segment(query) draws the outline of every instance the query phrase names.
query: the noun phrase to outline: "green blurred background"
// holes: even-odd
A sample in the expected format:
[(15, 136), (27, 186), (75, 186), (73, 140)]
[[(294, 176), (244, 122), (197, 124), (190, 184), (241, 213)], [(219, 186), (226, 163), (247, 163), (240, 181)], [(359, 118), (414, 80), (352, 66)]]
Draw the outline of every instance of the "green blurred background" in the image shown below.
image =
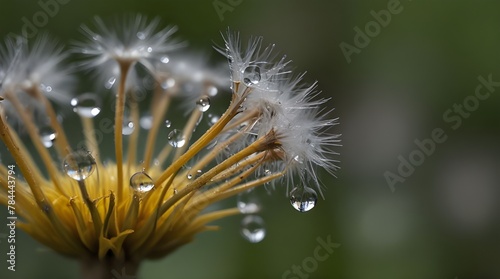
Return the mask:
[[(262, 34), (266, 43), (273, 43), (293, 61), (298, 72), (307, 71), (306, 82), (318, 80), (323, 96), (333, 98), (328, 104), (336, 108), (331, 117), (340, 117), (340, 123), (331, 132), (342, 133), (341, 162), (337, 180), (324, 174), (322, 179), (328, 190), (312, 211), (302, 214), (293, 209), (282, 191), (270, 197), (263, 195), (264, 209), (261, 215), (266, 221), (267, 237), (259, 244), (250, 244), (240, 237), (239, 228), (241, 217), (233, 217), (217, 223), (223, 228), (219, 231), (203, 233), (192, 243), (164, 259), (144, 263), (139, 278), (281, 278), (285, 271), (314, 255), (318, 237), (328, 238), (341, 245), (306, 278), (372, 279), (429, 279), (500, 278), (500, 200), (499, 95), (493, 93), (468, 115), (456, 130), (443, 117), (443, 113), (473, 96), (480, 75), (500, 81), (500, 22), (498, 1), (400, 1), (401, 12), (391, 15), (390, 22), (372, 37), (367, 45), (351, 55), (349, 64), (340, 47), (341, 42), (354, 45), (355, 27), (362, 28), (374, 18), (370, 11), (387, 10), (389, 1), (306, 1), (290, 0), (268, 1), (255, 0), (159, 1), (150, 0), (100, 1), (68, 0), (43, 28), (65, 43), (80, 38), (79, 26), (90, 21), (95, 14), (104, 17), (130, 12), (162, 17), (163, 23), (179, 25), (178, 35), (189, 42), (191, 48), (212, 51), (213, 42), (221, 44), (220, 32), (230, 27), (241, 32), (243, 38)], [(15, 273), (6, 270), (6, 242), (0, 238), (0, 278), (79, 278), (79, 264), (47, 250), (22, 232), (18, 232), (17, 269)], [(392, 190), (384, 176), (386, 170), (397, 174), (400, 154), (405, 159), (416, 149), (415, 140), (429, 138), (435, 128), (442, 128), (448, 136), (403, 183), (397, 183)], [(36, 1), (20, 0), (2, 0), (0, 11), (0, 36), (19, 31), (23, 25), (23, 17), (29, 20), (42, 9)], [(213, 2), (235, 6), (222, 14), (217, 13)], [(231, 206), (236, 202), (231, 199), (224, 206)], [(5, 210), (1, 209), (1, 218), (5, 221)], [(282, 278), (300, 278), (297, 274)]]

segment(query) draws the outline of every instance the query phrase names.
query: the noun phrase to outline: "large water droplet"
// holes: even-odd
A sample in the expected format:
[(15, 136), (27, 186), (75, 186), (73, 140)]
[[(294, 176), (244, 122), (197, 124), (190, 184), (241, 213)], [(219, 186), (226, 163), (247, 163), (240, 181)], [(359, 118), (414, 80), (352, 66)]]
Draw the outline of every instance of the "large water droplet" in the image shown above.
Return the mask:
[(170, 145), (176, 148), (179, 147), (183, 147), (186, 142), (185, 138), (182, 132), (183, 131), (177, 130), (179, 129), (174, 129), (168, 134), (167, 138)]
[(290, 201), (292, 206), (297, 210), (301, 212), (306, 212), (310, 210), (315, 207), (318, 198), (316, 191), (309, 187), (305, 186), (294, 187), (290, 193)]
[(122, 134), (125, 135), (131, 135), (133, 132), (135, 128), (135, 126), (134, 122), (129, 120), (125, 120), (123, 123), (122, 130)]
[(138, 172), (131, 176), (130, 181), (130, 187), (135, 191), (142, 193), (146, 193), (150, 191), (154, 188), (154, 184), (152, 179), (149, 175), (144, 172)]
[(263, 240), (265, 236), (266, 232), (263, 219), (259, 216), (253, 215), (249, 215), (244, 217), (241, 223), (241, 233), (244, 238), (248, 241), (252, 243), (257, 243)]
[(261, 78), (261, 74), (260, 69), (258, 66), (248, 66), (243, 72), (243, 81), (247, 86), (254, 85), (260, 82)]
[(146, 114), (141, 117), (139, 122), (141, 127), (142, 128), (146, 130), (152, 129), (151, 128), (153, 123), (153, 119), (151, 115), (150, 114)]
[(196, 101), (197, 108), (202, 112), (203, 112), (207, 111), (210, 107), (210, 98), (208, 96), (204, 96), (202, 97)]
[(237, 206), (240, 212), (244, 214), (253, 214), (259, 212), (261, 208), (261, 204), (256, 192), (257, 191), (252, 190), (238, 194), (237, 199)]
[(56, 138), (56, 134), (54, 130), (51, 127), (47, 126), (48, 127), (41, 128), (39, 131), (39, 135), (42, 142), (45, 147), (48, 148), (52, 147)]
[(99, 114), (101, 110), (100, 106), (101, 104), (100, 98), (96, 95), (92, 93), (86, 93), (74, 98), (70, 102), (74, 112), (83, 117), (89, 118), (93, 118)]
[(82, 150), (78, 150), (66, 156), (63, 162), (63, 169), (66, 174), (73, 179), (78, 181), (82, 181), (89, 177), (94, 171), (96, 167), (96, 163), (95, 160), (89, 151)]

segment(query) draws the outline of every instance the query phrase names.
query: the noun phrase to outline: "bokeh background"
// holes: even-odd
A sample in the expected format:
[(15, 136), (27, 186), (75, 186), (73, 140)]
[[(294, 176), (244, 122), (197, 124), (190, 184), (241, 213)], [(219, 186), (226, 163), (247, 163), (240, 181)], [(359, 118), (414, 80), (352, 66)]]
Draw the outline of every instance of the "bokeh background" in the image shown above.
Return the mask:
[[(217, 223), (222, 230), (202, 234), (191, 244), (162, 260), (145, 262), (139, 278), (302, 278), (296, 275), (282, 277), (285, 271), (313, 256), (320, 237), (340, 244), (307, 278), (372, 279), (431, 279), (500, 278), (500, 112), (500, 92), (492, 92), (486, 100), (479, 100), (474, 109), (460, 117), (462, 123), (455, 129), (442, 117), (444, 113), (467, 100), (472, 103), (479, 75), (500, 82), (500, 1), (400, 1), (401, 12), (392, 15), (390, 21), (371, 37), (368, 43), (347, 59), (339, 46), (342, 42), (355, 46), (355, 27), (365, 30), (365, 25), (375, 19), (370, 11), (386, 10), (393, 1), (253, 0), (184, 1), (126, 0), (118, 1), (68, 0), (43, 28), (65, 43), (80, 38), (79, 25), (90, 22), (94, 15), (107, 17), (128, 12), (161, 17), (164, 24), (176, 24), (179, 28), (178, 36), (190, 42), (190, 48), (212, 52), (212, 44), (222, 42), (220, 32), (229, 27), (240, 31), (243, 38), (261, 34), (267, 43), (273, 43), (293, 61), (298, 72), (307, 71), (306, 82), (318, 81), (324, 97), (331, 97), (332, 117), (340, 117), (340, 125), (332, 128), (332, 132), (342, 134), (341, 161), (337, 179), (322, 173), (327, 192), (314, 209), (307, 213), (299, 213), (292, 208), (283, 192), (261, 197), (265, 208), (261, 215), (266, 222), (267, 236), (261, 243), (250, 244), (239, 235), (241, 217), (233, 217)], [(19, 230), (18, 236), (16, 272), (6, 271), (6, 241), (0, 238), (0, 278), (79, 278), (79, 264), (49, 251)], [(403, 182), (398, 182), (391, 188), (384, 175), (388, 171), (398, 175), (398, 164), (418, 148), (414, 141), (428, 139), (435, 128), (441, 128), (447, 137)], [(2, 0), (0, 11), (0, 37), (19, 32), (24, 24), (23, 18), (30, 20), (41, 8), (37, 1), (19, 0)], [(232, 5), (231, 9), (221, 14), (214, 8), (214, 3)], [(0, 217), (5, 220), (5, 209), (1, 208)], [(215, 60), (223, 61), (223, 57), (213, 54)], [(5, 226), (0, 226), (0, 233), (5, 232)], [(234, 199), (224, 205), (234, 205)]]

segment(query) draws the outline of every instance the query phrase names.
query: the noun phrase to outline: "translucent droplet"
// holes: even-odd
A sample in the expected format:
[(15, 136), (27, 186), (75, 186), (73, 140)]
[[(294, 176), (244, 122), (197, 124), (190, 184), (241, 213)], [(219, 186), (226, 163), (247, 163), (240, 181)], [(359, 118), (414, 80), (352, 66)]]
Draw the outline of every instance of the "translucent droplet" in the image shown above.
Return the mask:
[(95, 160), (89, 151), (82, 150), (78, 150), (66, 156), (63, 162), (63, 169), (66, 174), (73, 179), (78, 181), (82, 181), (89, 177), (94, 171), (96, 167), (96, 163)]
[(52, 92), (53, 88), (49, 85), (43, 84), (44, 83), (40, 84), (40, 86), (41, 90), (48, 93), (48, 92)]
[(104, 85), (106, 89), (110, 89), (112, 88), (116, 81), (116, 77), (114, 76), (110, 78), (105, 82), (105, 84)]
[(170, 145), (176, 148), (184, 146), (184, 145), (186, 142), (185, 138), (182, 132), (183, 131), (177, 130), (179, 129), (174, 129), (169, 133), (167, 138)]
[(51, 127), (47, 126), (48, 127), (41, 128), (39, 131), (39, 135), (42, 142), (45, 147), (48, 148), (52, 147), (56, 138), (56, 134), (54, 130)]
[(204, 96), (202, 97), (196, 101), (197, 108), (201, 111), (203, 112), (207, 111), (210, 107), (210, 98), (208, 96)]
[(165, 126), (168, 128), (170, 128), (172, 124), (170, 120), (165, 120)]
[(309, 187), (305, 186), (300, 186), (294, 188), (290, 193), (290, 201), (292, 206), (297, 210), (301, 212), (306, 212), (310, 210), (315, 207), (318, 198), (316, 191)]
[(74, 98), (70, 102), (74, 112), (83, 117), (89, 118), (93, 118), (99, 114), (101, 110), (101, 103), (100, 99), (96, 94), (90, 93), (86, 93)]
[(211, 97), (213, 97), (217, 95), (218, 93), (218, 91), (217, 87), (216, 87), (212, 85), (211, 85), (207, 87), (207, 95)]
[(261, 75), (260, 68), (257, 66), (248, 66), (243, 72), (243, 81), (247, 86), (254, 85), (259, 83), (261, 79)]
[(170, 61), (169, 57), (165, 56), (161, 57), (160, 61), (165, 64), (169, 62)]
[(266, 232), (263, 219), (259, 216), (253, 215), (249, 215), (244, 217), (241, 223), (241, 233), (244, 238), (248, 241), (252, 243), (257, 243), (263, 240), (265, 236)]
[(134, 174), (133, 174), (130, 179), (130, 187), (135, 191), (142, 193), (146, 193), (150, 191), (154, 188), (154, 184), (152, 179), (149, 175), (144, 172), (138, 172)]
[(190, 180), (193, 178), (192, 174), (187, 174), (187, 179)]
[(176, 82), (174, 78), (169, 78), (165, 80), (160, 84), (162, 88), (166, 90), (167, 89), (174, 87)]
[(136, 37), (137, 35), (137, 38), (141, 40), (145, 40), (146, 38), (146, 34), (143, 32), (137, 32)]
[(147, 50), (147, 52), (151, 53), (153, 50), (153, 48), (152, 47), (148, 47)]
[(122, 134), (125, 135), (131, 135), (133, 132), (135, 128), (133, 121), (127, 120), (126, 119), (123, 123), (122, 130)]
[(213, 126), (219, 119), (220, 117), (218, 115), (208, 114), (208, 124), (209, 126)]
[(152, 116), (150, 114), (146, 114), (141, 117), (139, 123), (141, 127), (142, 128), (146, 130), (147, 130), (151, 129), (153, 121)]
[(256, 191), (252, 190), (250, 191), (249, 191), (238, 194), (237, 199), (237, 206), (240, 212), (244, 214), (253, 214), (259, 212), (261, 208), (261, 204), (256, 192)]

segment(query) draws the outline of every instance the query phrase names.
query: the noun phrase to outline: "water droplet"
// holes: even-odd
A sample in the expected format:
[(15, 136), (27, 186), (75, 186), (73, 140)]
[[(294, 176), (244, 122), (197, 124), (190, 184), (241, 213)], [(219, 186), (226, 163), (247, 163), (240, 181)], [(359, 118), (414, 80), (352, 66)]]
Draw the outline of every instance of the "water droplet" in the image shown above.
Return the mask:
[(263, 219), (259, 216), (253, 215), (249, 215), (244, 217), (241, 223), (241, 233), (244, 238), (248, 241), (252, 243), (257, 243), (263, 240), (265, 236), (266, 232)]
[(42, 83), (41, 85), (40, 83), (40, 87), (42, 91), (47, 92), (47, 93), (52, 92), (53, 88), (49, 85), (47, 85)]
[(147, 50), (147, 52), (151, 53), (153, 50), (153, 48), (152, 47), (148, 47)]
[(99, 114), (101, 110), (100, 105), (100, 98), (96, 94), (90, 93), (86, 93), (74, 98), (70, 102), (74, 112), (83, 117), (89, 118), (93, 118)]
[(237, 199), (237, 206), (240, 212), (244, 214), (253, 214), (259, 212), (261, 208), (261, 204), (256, 192), (257, 191), (252, 190), (238, 194)]
[(293, 158), (297, 163), (301, 164), (305, 163), (304, 162), (301, 156), (299, 155), (297, 155)]
[(191, 174), (187, 174), (187, 179), (190, 180), (191, 180), (193, 176)]
[(48, 148), (52, 147), (56, 138), (56, 134), (54, 130), (50, 127), (49, 126), (39, 129), (39, 135), (42, 142), (45, 147)]
[(306, 212), (310, 210), (315, 207), (318, 198), (316, 191), (309, 187), (305, 186), (300, 186), (294, 188), (290, 193), (290, 201), (293, 207), (297, 210), (301, 212)]
[(133, 121), (127, 120), (126, 119), (123, 123), (122, 130), (122, 134), (125, 135), (131, 135), (133, 132), (135, 128)]
[(204, 96), (202, 97), (196, 101), (197, 108), (201, 111), (203, 112), (207, 111), (210, 107), (210, 98), (208, 96)]
[(89, 177), (94, 171), (96, 167), (96, 163), (95, 160), (89, 151), (82, 150), (78, 150), (66, 156), (63, 162), (63, 169), (66, 174), (73, 179), (78, 181), (82, 181)]
[(169, 62), (170, 61), (169, 57), (165, 56), (161, 57), (160, 61), (165, 64)]
[(146, 130), (147, 130), (151, 129), (153, 120), (151, 115), (149, 114), (144, 114), (140, 119), (139, 123), (141, 127), (142, 128)]
[(143, 171), (142, 172), (138, 172), (132, 175), (130, 179), (130, 187), (135, 191), (142, 193), (146, 193), (150, 191), (154, 188), (154, 184), (152, 178), (147, 174)]
[(167, 89), (174, 87), (176, 82), (174, 78), (169, 78), (165, 80), (160, 84), (162, 88), (166, 90)]
[(261, 75), (260, 68), (257, 66), (248, 66), (243, 72), (243, 81), (247, 86), (254, 85), (259, 83), (261, 79)]
[(115, 83), (116, 82), (116, 78), (117, 77), (113, 76), (111, 77), (106, 81), (104, 85), (106, 89), (111, 89)]
[(182, 132), (183, 131), (177, 130), (179, 129), (174, 129), (168, 134), (167, 138), (170, 145), (176, 148), (184, 146), (184, 145), (186, 142), (185, 138)]
[(143, 32), (137, 32), (136, 37), (137, 35), (137, 38), (141, 40), (145, 40), (146, 38), (146, 34)]
[(170, 128), (172, 124), (170, 120), (165, 120), (165, 126), (168, 128)]
[(217, 95), (218, 94), (218, 90), (216, 86), (211, 85), (207, 87), (207, 92), (208, 96), (213, 97)]
[(218, 115), (208, 114), (208, 124), (209, 126), (213, 126), (219, 119), (220, 117)]

